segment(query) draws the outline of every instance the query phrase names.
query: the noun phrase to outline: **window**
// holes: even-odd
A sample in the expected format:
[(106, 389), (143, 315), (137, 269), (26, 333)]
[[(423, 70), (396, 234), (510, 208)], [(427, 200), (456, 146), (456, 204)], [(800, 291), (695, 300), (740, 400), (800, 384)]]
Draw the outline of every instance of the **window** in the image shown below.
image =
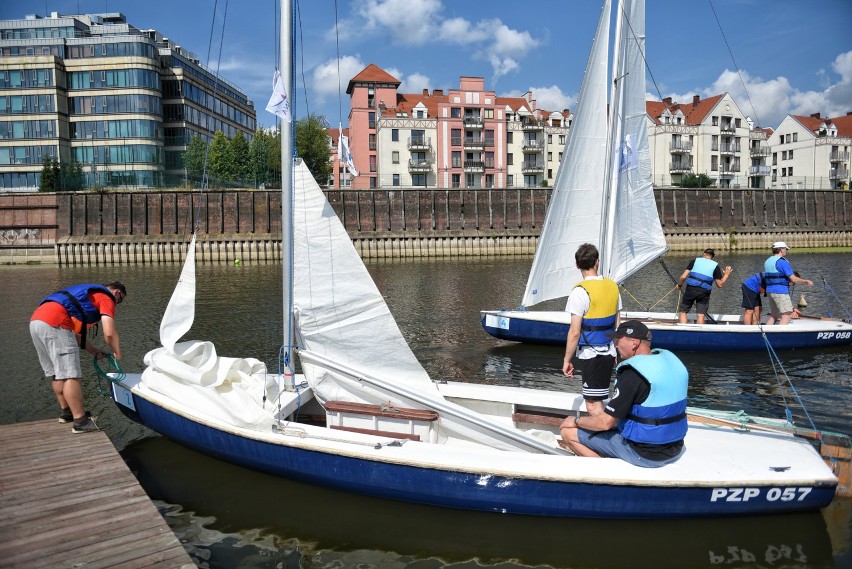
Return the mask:
[(714, 155), (712, 156), (711, 157), (711, 171), (718, 171), (718, 162), (719, 164), (718, 156)]
[(391, 135), (392, 141), (396, 142), (399, 141), (399, 129), (394, 128), (393, 130), (392, 128)]
[(494, 186), (494, 178), (493, 174), (486, 174), (485, 179), (485, 187), (488, 188), (493, 188)]
[(376, 114), (375, 112), (369, 112), (369, 128), (373, 129), (375, 128)]
[(547, 172), (547, 176), (550, 180), (551, 179), (553, 178), (552, 169), (548, 169)]
[(461, 108), (456, 107), (452, 107), (454, 108), (451, 108), (451, 118), (461, 118)]
[(392, 185), (395, 186), (399, 186), (400, 184), (400, 178), (399, 174), (393, 174), (392, 181)]
[(411, 179), (412, 186), (427, 186), (427, 178), (426, 174), (412, 174)]
[(717, 116), (712, 116), (712, 123), (711, 121), (712, 126), (718, 126), (719, 124), (719, 117)]
[(513, 155), (512, 153), (508, 153), (507, 156), (507, 165), (513, 165)]
[(462, 138), (461, 129), (457, 129), (453, 128), (455, 129), (451, 129), (451, 146), (460, 146), (462, 143)]
[(376, 156), (374, 155), (370, 155), (369, 158), (369, 171), (371, 172), (375, 172), (377, 171), (376, 164)]
[(460, 186), (460, 174), (452, 174), (451, 178), (452, 182), (452, 187), (455, 188), (459, 188)]
[(490, 108), (485, 108), (487, 109), (483, 109), (483, 117), (486, 119), (493, 119), (494, 117), (494, 110)]
[(547, 155), (547, 160), (548, 162), (552, 161), (552, 152), (548, 152)]
[(461, 167), (461, 152), (459, 151), (453, 151), (452, 154), (452, 166), (453, 168), (457, 168)]
[(397, 164), (399, 164), (399, 151), (392, 151), (392, 163)]
[(792, 166), (788, 168), (788, 176), (793, 176), (793, 168)]
[(563, 145), (565, 145), (566, 141), (566, 135), (559, 135), (558, 138), (558, 144)]
[(798, 134), (799, 133), (793, 133), (792, 136), (792, 140), (793, 142), (797, 142)]
[(790, 143), (791, 141), (791, 134), (786, 134), (784, 137), (785, 140), (783, 141), (786, 143)]
[(509, 131), (511, 132), (507, 132), (507, 144), (512, 144), (513, 142), (513, 132)]
[(507, 175), (507, 187), (513, 187), (514, 185), (513, 179), (513, 175)]
[(370, 177), (369, 182), (369, 186), (371, 189), (375, 189), (377, 187), (376, 182), (376, 177)]
[(736, 128), (740, 128), (741, 126), (741, 120), (740, 118), (736, 118), (734, 122), (735, 122), (735, 126)]
[(552, 134), (548, 134), (547, 137), (547, 142), (548, 144), (552, 144)]

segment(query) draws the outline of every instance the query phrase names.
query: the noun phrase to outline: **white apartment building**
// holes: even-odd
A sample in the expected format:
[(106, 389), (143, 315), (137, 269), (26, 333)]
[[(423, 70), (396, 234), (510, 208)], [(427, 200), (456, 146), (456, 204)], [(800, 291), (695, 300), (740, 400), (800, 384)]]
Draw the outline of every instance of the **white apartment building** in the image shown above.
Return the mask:
[(809, 116), (788, 115), (769, 138), (768, 143), (772, 150), (771, 169), (772, 187), (783, 189), (850, 189), (850, 147), (852, 147), (852, 113), (836, 118), (821, 117), (818, 112)]

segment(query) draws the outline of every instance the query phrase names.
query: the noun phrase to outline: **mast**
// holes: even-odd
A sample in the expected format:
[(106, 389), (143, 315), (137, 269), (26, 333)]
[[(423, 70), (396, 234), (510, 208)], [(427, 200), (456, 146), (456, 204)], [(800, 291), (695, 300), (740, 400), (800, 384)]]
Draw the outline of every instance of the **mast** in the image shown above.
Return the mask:
[[(293, 134), (294, 122), (287, 123), (283, 118), (279, 118), (281, 141), (281, 185), (282, 217), (281, 232), (282, 236), (283, 304), (283, 315), (284, 331), (283, 344), (286, 348), (282, 373), (292, 375), (294, 362), (293, 345), (294, 332), (293, 321), (293, 272), (294, 264), (293, 231)], [(292, 93), (293, 75), (293, 0), (281, 0), (280, 43), (280, 70), (285, 92), (288, 96)]]

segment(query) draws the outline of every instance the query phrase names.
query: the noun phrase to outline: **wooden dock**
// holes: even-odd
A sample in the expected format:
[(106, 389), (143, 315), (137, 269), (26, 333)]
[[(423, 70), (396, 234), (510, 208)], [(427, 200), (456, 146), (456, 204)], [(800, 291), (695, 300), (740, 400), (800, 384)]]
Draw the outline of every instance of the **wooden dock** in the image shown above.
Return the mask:
[(63, 568), (191, 568), (195, 566), (179, 541), (143, 490), (105, 433), (71, 434), (71, 424), (61, 424), (54, 419), (0, 426), (0, 567), (31, 568), (40, 567)]

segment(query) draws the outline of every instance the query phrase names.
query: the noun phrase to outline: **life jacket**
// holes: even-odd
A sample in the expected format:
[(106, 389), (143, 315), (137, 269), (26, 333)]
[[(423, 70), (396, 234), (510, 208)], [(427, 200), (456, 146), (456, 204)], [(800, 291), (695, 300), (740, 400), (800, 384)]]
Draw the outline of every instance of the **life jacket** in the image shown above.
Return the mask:
[(718, 266), (717, 262), (703, 257), (695, 258), (693, 268), (685, 281), (687, 285), (699, 287), (708, 290), (712, 290), (712, 285), (714, 281), (713, 274)]
[(777, 255), (773, 255), (766, 260), (764, 264), (764, 269), (766, 284), (766, 292), (785, 294), (789, 292), (789, 280), (788, 276), (778, 270), (777, 265), (779, 261), (784, 258)]
[(586, 279), (576, 285), (583, 288), (589, 295), (590, 305), (588, 310), (582, 319), (581, 333), (578, 345), (591, 346), (608, 346), (612, 340), (604, 335), (615, 330), (617, 317), (619, 292), (616, 283), (609, 278), (602, 279)]
[[(78, 284), (53, 293), (45, 297), (40, 303), (55, 302), (63, 306), (71, 318), (76, 321), (74, 331), (81, 335), (80, 346), (85, 348), (86, 340), (86, 329), (100, 321), (101, 314), (89, 299), (90, 292), (100, 292), (106, 294), (115, 301), (115, 297), (107, 287), (99, 284)], [(79, 321), (79, 330), (77, 325)]]
[(617, 368), (628, 366), (632, 368), (650, 383), (650, 392), (646, 400), (640, 404), (634, 404), (627, 419), (619, 420), (618, 428), (624, 438), (637, 443), (662, 445), (682, 440), (687, 432), (686, 408), (687, 400), (688, 373), (682, 362), (668, 350), (654, 349), (650, 355), (636, 355), (621, 363)]

